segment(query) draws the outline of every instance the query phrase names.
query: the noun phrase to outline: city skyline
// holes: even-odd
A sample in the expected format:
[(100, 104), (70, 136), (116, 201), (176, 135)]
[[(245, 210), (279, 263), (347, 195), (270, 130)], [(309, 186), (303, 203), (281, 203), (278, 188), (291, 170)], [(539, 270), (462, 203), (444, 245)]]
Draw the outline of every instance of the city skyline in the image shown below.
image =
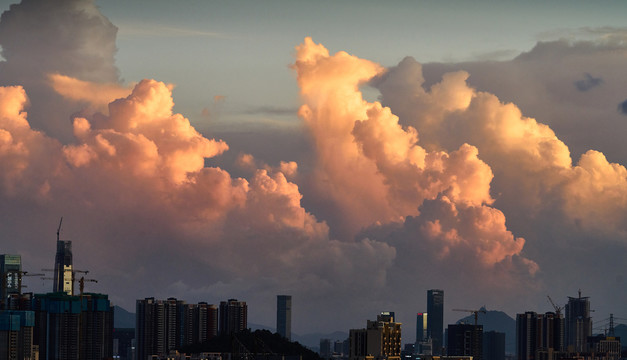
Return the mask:
[[(627, 32), (623, 24), (626, 3), (606, 2), (597, 7), (585, 2), (466, 4), (460, 1), (381, 4), (375, 1), (308, 4), (274, 1), (262, 5), (247, 0), (238, 5), (195, 1), (179, 7), (164, 1), (138, 2), (75, 0), (57, 1), (27, 0), (0, 3), (0, 206), (3, 254), (20, 254), (23, 271), (36, 272), (54, 266), (55, 232), (64, 218), (59, 241), (71, 244), (72, 268), (89, 270), (98, 283), (89, 285), (95, 292), (109, 294), (112, 303), (132, 310), (136, 299), (173, 297), (213, 303), (230, 298), (244, 299), (251, 309), (274, 309), (277, 294), (292, 294), (292, 333), (321, 332), (360, 327), (365, 318), (384, 309), (394, 309), (408, 339), (414, 339), (416, 313), (428, 310), (424, 294), (430, 289), (445, 290), (444, 325), (459, 317), (451, 308), (500, 309), (512, 316), (521, 311), (550, 311), (547, 294), (562, 307), (579, 288), (592, 299), (593, 319), (621, 313), (627, 296), (621, 255), (627, 250), (627, 153), (621, 136), (627, 131), (627, 76), (622, 70), (627, 52)], [(273, 311), (251, 312), (248, 322), (271, 325), (277, 320)], [(50, 284), (28, 278), (28, 291), (46, 292)]]

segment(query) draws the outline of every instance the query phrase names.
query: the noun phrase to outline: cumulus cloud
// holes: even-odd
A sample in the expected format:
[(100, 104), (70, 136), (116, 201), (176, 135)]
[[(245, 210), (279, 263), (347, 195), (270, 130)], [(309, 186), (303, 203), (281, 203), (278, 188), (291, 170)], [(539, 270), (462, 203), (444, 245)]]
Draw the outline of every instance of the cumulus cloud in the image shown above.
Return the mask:
[[(182, 115), (172, 113), (173, 102), (170, 86), (153, 80), (144, 80), (137, 84), (130, 95), (109, 103), (109, 115), (97, 113), (88, 117), (74, 117), (74, 142), (63, 145), (30, 127), (24, 108), (27, 100), (25, 91), (19, 87), (0, 87), (0, 184), (4, 199), (36, 202), (30, 210), (34, 215), (62, 209), (67, 217), (93, 225), (81, 225), (72, 232), (81, 235), (80, 248), (89, 249), (103, 258), (115, 258), (112, 263), (98, 261), (88, 254), (91, 270), (107, 279), (111, 276), (119, 283), (108, 290), (115, 294), (140, 282), (147, 284), (141, 291), (153, 286), (167, 288), (167, 281), (179, 281), (164, 270), (150, 264), (156, 261), (186, 262), (211, 273), (209, 283), (226, 282), (232, 291), (248, 295), (253, 302), (259, 294), (250, 294), (250, 283), (262, 273), (280, 282), (273, 285), (274, 292), (287, 287), (304, 295), (316, 290), (341, 288), (343, 284), (362, 291), (373, 283), (384, 284), (387, 270), (395, 258), (395, 248), (378, 241), (341, 242), (330, 238), (328, 226), (302, 207), (299, 187), (287, 179), (297, 176), (296, 162), (282, 162), (275, 168), (256, 169), (250, 179), (235, 178), (223, 169), (204, 166), (204, 159), (220, 155), (229, 148), (223, 141), (208, 139), (198, 133)], [(160, 294), (135, 293), (136, 297)], [(94, 227), (93, 218), (103, 225)], [(244, 284), (236, 282), (238, 278), (247, 280)], [(362, 282), (355, 280), (365, 274)], [(195, 271), (187, 268), (180, 273)], [(216, 296), (199, 291), (206, 296)]]
[[(419, 232), (408, 232), (416, 241), (403, 244), (423, 248), (425, 257), (438, 257), (444, 263), (470, 261), (490, 268), (512, 256), (519, 256), (524, 244), (524, 239), (516, 239), (505, 229), (505, 217), (499, 210), (491, 207), (490, 185), (493, 175), (489, 166), (479, 159), (477, 148), (465, 143), (449, 153), (440, 150), (428, 151), (418, 145), (418, 132), (412, 127), (403, 128), (394, 114), (377, 102), (369, 103), (362, 98), (358, 85), (382, 73), (377, 65), (342, 52), (332, 55), (323, 47), (308, 38), (297, 49), (296, 68), (304, 104), (300, 111), (317, 145), (317, 166), (313, 172), (321, 179), (314, 191), (325, 195), (333, 207), (344, 209), (340, 224), (333, 222), (333, 226), (361, 226), (361, 228), (346, 228), (345, 232), (354, 233), (371, 225), (414, 220), (422, 223)], [(437, 87), (436, 96), (444, 99), (433, 107), (444, 113), (457, 111), (469, 105), (468, 96), (474, 93), (459, 84), (459, 77), (452, 76), (441, 86)], [(450, 255), (458, 251), (466, 257), (455, 257)], [(435, 208), (426, 205), (435, 203), (441, 206)], [(535, 264), (529, 269), (532, 273), (536, 270)], [(431, 241), (433, 247), (423, 246)], [(459, 94), (456, 89), (466, 90)]]
[[(495, 299), (494, 307), (507, 304), (509, 312), (529, 309), (528, 294), (556, 287), (563, 289), (587, 277), (583, 270), (563, 271), (564, 266), (599, 263), (608, 274), (624, 252), (627, 217), (627, 171), (621, 163), (620, 148), (588, 150), (610, 130), (583, 131), (589, 139), (578, 138), (572, 127), (608, 121), (614, 139), (622, 134), (616, 106), (624, 100), (624, 75), (615, 70), (624, 65), (625, 46), (614, 38), (600, 42), (546, 42), (508, 62), (424, 65), (408, 57), (392, 69), (341, 51), (334, 54), (308, 37), (297, 47), (293, 66), (300, 91), (302, 130), (287, 140), (266, 132), (263, 142), (271, 156), (260, 155), (259, 135), (243, 131), (236, 142), (213, 139), (198, 132), (182, 114), (173, 113), (172, 85), (146, 79), (127, 89), (121, 85), (113, 60), (116, 30), (91, 1), (68, 0), (53, 2), (25, 0), (1, 15), (0, 32), (2, 85), (0, 89), (0, 197), (3, 231), (16, 237), (6, 251), (20, 253), (31, 268), (52, 259), (58, 217), (64, 215), (64, 238), (75, 241), (75, 264), (98, 275), (100, 289), (120, 304), (131, 308), (135, 298), (176, 296), (189, 301), (218, 301), (237, 296), (257, 306), (251, 316), (270, 324), (273, 316), (258, 309), (273, 307), (276, 293), (293, 293), (302, 314), (310, 314), (307, 329), (336, 330), (385, 309), (413, 315), (427, 288), (445, 288), (448, 303), (461, 307)], [(201, 115), (215, 118), (226, 98), (217, 95)], [(381, 91), (380, 101), (365, 101), (360, 88), (369, 84)], [(290, 110), (270, 105), (253, 111), (282, 116)]]
[[(64, 142), (71, 140), (71, 128), (68, 121), (70, 115), (81, 109), (85, 105), (76, 101), (112, 100), (91, 94), (88, 100), (77, 95), (77, 85), (85, 87), (87, 83), (102, 84), (99, 90), (112, 90), (112, 86), (120, 81), (114, 58), (116, 50), (115, 42), (117, 29), (107, 18), (102, 15), (93, 0), (67, 0), (50, 2), (37, 0), (25, 0), (18, 4), (14, 4), (0, 16), (0, 39), (1, 55), (6, 60), (0, 63), (0, 85), (16, 85), (23, 86), (32, 100), (29, 119), (33, 128), (43, 131)], [(53, 86), (72, 98), (71, 102), (54, 92)], [(70, 79), (74, 79), (72, 84), (71, 91), (69, 87)], [(53, 82), (49, 81), (51, 75)]]
[[(381, 101), (399, 116), (399, 123), (416, 128), (425, 148), (450, 151), (465, 143), (476, 147), (479, 158), (489, 166), (494, 175), (490, 191), (495, 200), (493, 204), (507, 216), (509, 226), (526, 239), (524, 252), (540, 265), (537, 271), (552, 274), (560, 271), (556, 257), (565, 254), (583, 264), (588, 253), (599, 253), (597, 247), (625, 249), (625, 226), (627, 174), (623, 165), (610, 161), (602, 151), (578, 149), (573, 162), (570, 148), (550, 126), (525, 115), (517, 105), (502, 100), (494, 94), (474, 88), (469, 82), (503, 91), (506, 97), (512, 94), (513, 87), (499, 86), (493, 77), (515, 78), (522, 80), (516, 86), (525, 88), (521, 95), (555, 100), (549, 105), (545, 102), (541, 106), (551, 106), (553, 116), (563, 111), (573, 114), (573, 99), (583, 99), (582, 91), (573, 91), (571, 73), (592, 61), (585, 56), (600, 58), (616, 50), (615, 45), (584, 43), (558, 43), (544, 44), (511, 62), (485, 64), (475, 63), (448, 65), (422, 65), (409, 57), (371, 82), (381, 91)], [(526, 80), (518, 77), (520, 69), (530, 70), (549, 61), (543, 58), (551, 56), (551, 65), (557, 55), (577, 66), (549, 74), (540, 69)], [(580, 282), (590, 274), (582, 267), (566, 278), (548, 275), (544, 277), (554, 289), (563, 289), (571, 284)], [(434, 222), (428, 229), (445, 244), (458, 241), (458, 236), (443, 229), (440, 224)], [(586, 110), (571, 119), (599, 125), (610, 111), (597, 109), (603, 116), (587, 118), (591, 113)], [(616, 88), (613, 77), (606, 73), (599, 76), (608, 80), (588, 92), (595, 99), (599, 98), (591, 93), (600, 92), (607, 96), (607, 87)], [(425, 73), (434, 69), (452, 71), (443, 73), (439, 81)], [(438, 98), (449, 90), (457, 96), (446, 96), (448, 101)], [(594, 291), (604, 292), (603, 287), (587, 283)], [(605, 131), (616, 131), (613, 122), (605, 125)], [(565, 105), (556, 97), (570, 95)], [(543, 109), (530, 106), (529, 110), (541, 113)], [(447, 109), (441, 104), (457, 104)], [(584, 56), (583, 48), (593, 51)], [(543, 81), (534, 77), (545, 74)], [(441, 253), (447, 254), (445, 246)]]
[(54, 90), (65, 98), (76, 101), (86, 102), (102, 110), (111, 102), (116, 99), (126, 97), (132, 89), (123, 87), (116, 83), (97, 83), (85, 81), (67, 76), (58, 74), (50, 74), (49, 77), (51, 85)]

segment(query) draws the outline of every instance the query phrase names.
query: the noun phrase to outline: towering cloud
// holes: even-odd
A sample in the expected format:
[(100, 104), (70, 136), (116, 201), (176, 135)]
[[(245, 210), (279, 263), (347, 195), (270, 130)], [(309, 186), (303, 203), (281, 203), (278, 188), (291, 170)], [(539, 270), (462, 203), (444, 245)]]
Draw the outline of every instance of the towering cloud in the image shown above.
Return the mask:
[[(499, 210), (489, 207), (493, 200), (490, 195), (490, 182), (493, 176), (489, 167), (477, 157), (477, 149), (465, 143), (449, 154), (443, 151), (427, 151), (418, 145), (418, 133), (413, 127), (401, 128), (396, 116), (377, 102), (369, 103), (362, 98), (358, 86), (382, 72), (377, 65), (342, 52), (332, 55), (323, 47), (308, 38), (297, 49), (296, 67), (301, 93), (305, 102), (300, 111), (316, 142), (317, 159), (315, 192), (326, 196), (332, 207), (342, 209), (341, 221), (332, 221), (333, 226), (346, 226), (343, 232), (351, 234), (370, 225), (403, 222), (408, 215), (416, 232), (407, 232), (414, 240), (403, 245), (423, 248), (425, 256), (445, 260), (458, 251), (464, 253), (468, 261), (491, 267), (521, 253), (525, 239), (516, 239), (505, 227), (505, 218)], [(447, 84), (441, 87), (442, 109), (449, 112), (469, 104), (453, 90), (462, 86), (452, 81), (450, 89)]]
[[(586, 116), (597, 113), (579, 106), (614, 91), (618, 94), (603, 101), (612, 122), (625, 119), (615, 108), (625, 99), (611, 71), (592, 68), (591, 56), (608, 56), (604, 65), (623, 64), (624, 46), (616, 43), (545, 43), (507, 63), (421, 64), (409, 57), (390, 69), (342, 51), (333, 54), (309, 37), (297, 46), (293, 66), (303, 103), (298, 112), (303, 127), (297, 138), (311, 140), (312, 154), (263, 162), (254, 149), (257, 141), (272, 142), (249, 135), (246, 151), (197, 130), (184, 115), (173, 112), (172, 85), (146, 78), (128, 89), (120, 83), (114, 61), (116, 29), (89, 0), (46, 1), (24, 0), (0, 17), (0, 43), (4, 60), (0, 69), (0, 159), (0, 210), (4, 233), (16, 239), (5, 246), (7, 252), (21, 253), (31, 268), (52, 260), (54, 234), (59, 216), (64, 216), (64, 238), (74, 241), (75, 263), (97, 275), (101, 292), (108, 292), (117, 303), (130, 308), (136, 298), (177, 296), (190, 301), (216, 301), (236, 296), (255, 304), (254, 321), (271, 324), (272, 314), (258, 309), (272, 308), (276, 293), (292, 293), (310, 331), (344, 328), (387, 308), (410, 320), (426, 288), (445, 288), (453, 307), (505, 304), (508, 312), (530, 309), (529, 294), (539, 294), (543, 304), (546, 288), (569, 289), (586, 276), (585, 270), (564, 271), (565, 266), (603, 261), (603, 271), (608, 274), (626, 248), (627, 172), (618, 155), (563, 140), (565, 115), (581, 110)], [(545, 72), (542, 65), (557, 55), (574, 61), (562, 71)], [(381, 92), (380, 101), (367, 101), (361, 92), (364, 86), (373, 86)], [(537, 118), (552, 105), (561, 118)], [(522, 107), (510, 102), (520, 86)], [(531, 107), (545, 97), (553, 102), (537, 108)], [(512, 79), (504, 85), (494, 79)], [(572, 123), (583, 123), (580, 115)]]
[(65, 142), (72, 138), (67, 125), (70, 115), (81, 109), (84, 104), (76, 100), (86, 100), (75, 97), (69, 102), (54, 92), (52, 85), (59, 86), (60, 78), (49, 78), (50, 74), (73, 78), (85, 82), (112, 84), (118, 83), (118, 71), (115, 66), (116, 38), (117, 29), (107, 18), (102, 15), (93, 0), (64, 0), (56, 1), (34, 0), (25, 0), (20, 3), (11, 5), (10, 10), (3, 13), (0, 19), (0, 44), (5, 61), (0, 63), (0, 85), (19, 85), (24, 87), (32, 101), (30, 120), (34, 128), (44, 131)]

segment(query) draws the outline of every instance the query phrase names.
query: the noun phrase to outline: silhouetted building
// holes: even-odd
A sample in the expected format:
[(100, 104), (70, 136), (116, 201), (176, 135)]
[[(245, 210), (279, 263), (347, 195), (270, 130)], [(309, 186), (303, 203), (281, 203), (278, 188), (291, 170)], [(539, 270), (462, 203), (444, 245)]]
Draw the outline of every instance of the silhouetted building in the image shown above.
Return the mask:
[(216, 306), (202, 302), (198, 304), (188, 304), (184, 301), (171, 298), (164, 300), (156, 300), (152, 298), (145, 299), (136, 301), (136, 321), (135, 336), (137, 360), (151, 359), (152, 356), (166, 356), (169, 352), (182, 346), (206, 342), (217, 335), (218, 322), (217, 320), (218, 310)]
[(422, 342), (428, 338), (427, 333), (428, 313), (417, 313), (416, 320), (416, 339), (415, 341), (416, 345)]
[(427, 324), (427, 337), (432, 338), (432, 351), (433, 355), (442, 355), (444, 324), (443, 316), (444, 302), (444, 294), (443, 290), (437, 289), (433, 289), (427, 291), (427, 312), (429, 317)]
[(551, 312), (543, 314), (538, 314), (534, 312), (527, 312), (523, 314), (517, 314), (516, 321), (517, 330), (516, 331), (516, 348), (518, 360), (549, 360), (554, 358), (563, 354), (564, 324), (564, 320), (560, 314)]
[(328, 359), (330, 358), (332, 353), (331, 350), (331, 340), (329, 339), (320, 339), (320, 347), (319, 352), (320, 356), (324, 359)]
[(219, 334), (229, 334), (238, 332), (247, 329), (247, 306), (246, 302), (235, 299), (230, 299), (227, 301), (221, 301), (219, 311)]
[(33, 302), (33, 309), (35, 313), (34, 342), (39, 348), (40, 359), (64, 359), (98, 360), (111, 357), (113, 353), (113, 307), (109, 304), (108, 295), (87, 293), (82, 296), (71, 296), (61, 292), (42, 294), (35, 295)]
[(61, 241), (57, 239), (57, 248), (55, 257), (54, 276), (53, 292), (63, 292), (69, 295), (73, 295), (73, 285), (72, 250), (72, 245), (71, 241)]
[(137, 360), (141, 359), (145, 360), (154, 355), (161, 356), (167, 355), (168, 352), (176, 348), (180, 333), (180, 318), (178, 315), (179, 304), (182, 310), (183, 303), (173, 298), (165, 300), (156, 300), (153, 298), (147, 298), (143, 300), (137, 300), (136, 305), (136, 335), (135, 333)]
[(115, 359), (126, 360), (133, 360), (133, 350), (135, 335), (135, 328), (115, 328), (113, 334), (113, 356)]
[(19, 290), (19, 278), (21, 270), (21, 255), (14, 255), (4, 254), (0, 256), (0, 274), (1, 278), (0, 285), (0, 309), (10, 309), (7, 305), (8, 297), (13, 294), (18, 294)]
[(31, 311), (23, 311), (5, 310), (0, 312), (0, 359), (33, 359), (39, 356), (37, 348), (33, 343), (33, 332), (35, 323), (34, 318), (34, 313)]
[(505, 333), (498, 332), (494, 331), (483, 332), (483, 360), (505, 360)]
[(394, 322), (394, 312), (384, 312), (377, 316), (377, 321), (367, 321), (367, 327), (364, 329), (351, 329), (349, 333), (350, 335), (350, 345), (349, 354), (350, 360), (363, 360), (367, 359), (382, 360), (400, 360), (401, 348), (401, 323)]
[(291, 317), (292, 297), (289, 295), (277, 295), (277, 316), (276, 325), (277, 333), (286, 339), (291, 340)]
[(457, 324), (450, 324), (448, 328), (447, 355), (452, 356), (472, 356), (474, 360), (482, 360), (483, 336), (483, 325)]
[(569, 300), (565, 307), (565, 330), (566, 344), (569, 352), (582, 352), (587, 351), (586, 345), (588, 337), (592, 336), (592, 321), (590, 317), (590, 306), (589, 297), (581, 297), (581, 292), (580, 290), (578, 298), (568, 297)]

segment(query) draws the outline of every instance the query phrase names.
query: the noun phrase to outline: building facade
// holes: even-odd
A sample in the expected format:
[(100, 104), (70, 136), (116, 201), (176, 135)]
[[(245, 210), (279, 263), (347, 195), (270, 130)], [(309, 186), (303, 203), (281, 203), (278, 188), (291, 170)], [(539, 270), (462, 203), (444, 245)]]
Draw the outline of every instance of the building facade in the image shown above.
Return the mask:
[(73, 295), (73, 287), (74, 281), (73, 276), (72, 253), (72, 245), (71, 241), (61, 241), (57, 239), (57, 248), (55, 258), (53, 292), (63, 292), (68, 295)]
[(67, 295), (63, 292), (44, 294), (36, 294), (33, 300), (33, 308), (35, 316), (34, 338), (33, 343), (38, 346), (40, 359), (87, 360), (98, 360), (113, 356), (113, 326), (114, 314), (107, 295), (87, 293), (82, 296), (73, 296)]
[(492, 331), (488, 331), (483, 333), (483, 360), (505, 360), (505, 340), (506, 334), (501, 332)]
[(516, 319), (516, 334), (517, 338), (516, 343), (517, 360), (532, 360), (551, 359), (559, 355), (564, 353), (564, 319), (560, 313), (548, 312), (544, 314), (538, 314), (534, 312), (526, 312), (523, 314), (517, 314)]
[(277, 318), (276, 325), (277, 333), (286, 339), (291, 340), (291, 319), (292, 297), (289, 295), (277, 295)]
[(367, 321), (367, 327), (364, 329), (351, 329), (349, 333), (350, 344), (349, 355), (350, 360), (363, 360), (367, 359), (380, 360), (400, 360), (401, 352), (401, 323), (395, 322), (393, 313), (388, 312), (377, 315), (377, 321)]
[(38, 348), (33, 343), (33, 332), (35, 324), (33, 311), (5, 310), (0, 312), (0, 359), (33, 359), (38, 358)]
[(217, 335), (218, 323), (218, 307), (204, 302), (196, 304), (188, 304), (181, 300), (170, 298), (166, 300), (158, 300), (154, 298), (148, 298), (136, 301), (136, 323), (135, 336), (137, 360), (143, 360), (150, 359), (154, 356), (165, 356), (173, 350), (182, 346), (205, 342)]
[(0, 274), (1, 278), (0, 287), (0, 309), (8, 309), (7, 303), (8, 299), (11, 295), (17, 295), (19, 292), (19, 280), (21, 269), (21, 255), (16, 255), (4, 254), (0, 256)]
[(247, 306), (246, 302), (235, 299), (230, 299), (227, 301), (221, 301), (219, 309), (219, 334), (232, 334), (247, 329)]
[(483, 356), (483, 325), (459, 324), (453, 324), (448, 326), (447, 356), (472, 356), (473, 360), (482, 360)]
[(592, 336), (592, 321), (590, 317), (590, 303), (588, 297), (582, 297), (580, 291), (578, 297), (568, 297), (569, 300), (565, 307), (565, 335), (566, 345), (569, 352), (583, 352), (588, 350), (586, 345), (588, 337)]
[(427, 323), (427, 336), (432, 340), (432, 351), (433, 355), (442, 355), (444, 324), (443, 316), (444, 308), (444, 291), (440, 289), (433, 289), (427, 291), (427, 313), (430, 315)]

